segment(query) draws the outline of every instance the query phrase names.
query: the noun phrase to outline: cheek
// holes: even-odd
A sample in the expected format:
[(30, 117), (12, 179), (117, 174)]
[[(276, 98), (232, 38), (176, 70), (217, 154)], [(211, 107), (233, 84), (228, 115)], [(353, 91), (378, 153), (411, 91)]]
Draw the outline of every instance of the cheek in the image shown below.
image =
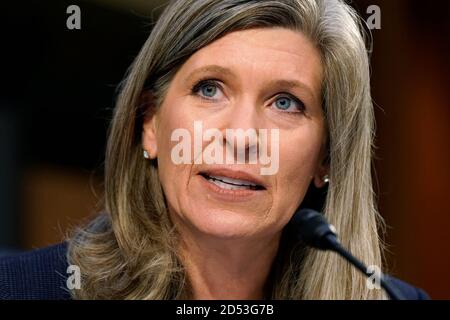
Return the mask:
[(159, 177), (165, 194), (171, 205), (178, 209), (182, 200), (180, 197), (186, 194), (186, 190), (192, 168), (192, 164), (177, 164), (172, 159), (172, 151), (175, 146), (180, 143), (179, 140), (175, 141), (171, 141), (172, 133), (177, 129), (187, 129), (191, 137), (195, 137), (192, 129), (193, 121), (187, 114), (183, 114), (182, 110), (186, 109), (174, 100), (166, 99), (166, 102), (162, 105), (160, 115), (157, 133), (158, 154), (157, 156)]
[(280, 151), (280, 163), (285, 165), (282, 165), (283, 170), (279, 170), (287, 177), (296, 178), (301, 178), (304, 180), (310, 180), (313, 176), (317, 158), (318, 151), (314, 148), (309, 148), (304, 145), (291, 144), (285, 148), (285, 150)]
[(277, 191), (278, 195), (286, 201), (290, 203), (297, 203), (301, 201), (309, 186), (313, 178), (317, 168), (321, 146), (321, 142), (320, 135), (299, 134), (289, 139), (280, 139), (280, 168), (278, 176)]
[(186, 119), (181, 112), (177, 111), (184, 108), (180, 107), (175, 99), (170, 99), (169, 95), (161, 107), (158, 124), (157, 136), (156, 136), (158, 148), (158, 165), (161, 161), (161, 164), (164, 168), (169, 167), (170, 164), (175, 165), (171, 160), (171, 152), (173, 148), (178, 142), (176, 141), (171, 141), (172, 132), (173, 134), (176, 129), (185, 128), (189, 128), (190, 119)]

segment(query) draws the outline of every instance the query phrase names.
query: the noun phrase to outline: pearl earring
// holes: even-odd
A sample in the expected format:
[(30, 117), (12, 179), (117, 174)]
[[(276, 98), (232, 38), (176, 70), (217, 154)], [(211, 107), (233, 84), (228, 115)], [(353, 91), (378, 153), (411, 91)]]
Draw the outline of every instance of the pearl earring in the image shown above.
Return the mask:
[(145, 149), (143, 152), (143, 155), (145, 159), (149, 159), (150, 158), (149, 154)]
[(328, 175), (325, 175), (323, 179), (324, 183), (329, 183), (330, 180)]

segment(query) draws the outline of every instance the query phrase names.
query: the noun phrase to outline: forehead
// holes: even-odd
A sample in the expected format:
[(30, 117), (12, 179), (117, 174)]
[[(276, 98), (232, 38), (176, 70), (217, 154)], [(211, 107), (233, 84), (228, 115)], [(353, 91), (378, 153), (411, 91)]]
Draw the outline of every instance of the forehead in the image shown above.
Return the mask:
[(320, 52), (309, 39), (300, 32), (282, 28), (258, 28), (233, 32), (226, 35), (194, 53), (186, 62), (180, 71), (188, 73), (203, 66), (213, 64), (223, 66), (231, 70), (241, 78), (248, 78), (254, 80), (278, 77), (287, 78), (300, 81), (311, 87), (315, 91), (320, 91), (323, 71), (321, 61)]

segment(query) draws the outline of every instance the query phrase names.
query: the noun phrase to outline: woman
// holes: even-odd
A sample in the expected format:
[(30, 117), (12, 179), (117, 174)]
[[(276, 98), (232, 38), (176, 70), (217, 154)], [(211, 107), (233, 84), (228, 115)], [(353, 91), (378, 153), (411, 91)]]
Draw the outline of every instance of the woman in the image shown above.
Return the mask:
[[(382, 290), (371, 290), (363, 277), (335, 254), (310, 250), (292, 240), (286, 227), (295, 211), (315, 189), (327, 188), (325, 201), (311, 204), (320, 209), (339, 232), (342, 243), (358, 257), (370, 265), (382, 266), (382, 253), (377, 229), (381, 221), (374, 204), (371, 176), (371, 157), (374, 129), (369, 76), (369, 64), (360, 21), (353, 9), (340, 0), (287, 0), (265, 1), (209, 0), (180, 0), (171, 2), (162, 14), (132, 66), (122, 86), (109, 133), (105, 173), (105, 211), (87, 226), (76, 231), (65, 244), (35, 252), (22, 259), (11, 259), (3, 264), (8, 271), (20, 264), (30, 265), (39, 258), (64, 275), (68, 264), (78, 266), (81, 276), (81, 286), (70, 290), (71, 297), (87, 299), (384, 299)], [(393, 280), (409, 298), (426, 298), (421, 290)], [(34, 294), (54, 298), (67, 298), (69, 293), (47, 288), (47, 292)], [(237, 143), (238, 135), (227, 135), (240, 129), (252, 132), (241, 144)], [(49, 275), (55, 288), (65, 278)], [(242, 157), (256, 156), (256, 163), (237, 161)], [(262, 174), (269, 161), (272, 169)], [(3, 295), (14, 296), (13, 289)], [(260, 150), (271, 150), (265, 156)], [(58, 259), (67, 252), (67, 259)], [(203, 134), (209, 130), (209, 139)]]

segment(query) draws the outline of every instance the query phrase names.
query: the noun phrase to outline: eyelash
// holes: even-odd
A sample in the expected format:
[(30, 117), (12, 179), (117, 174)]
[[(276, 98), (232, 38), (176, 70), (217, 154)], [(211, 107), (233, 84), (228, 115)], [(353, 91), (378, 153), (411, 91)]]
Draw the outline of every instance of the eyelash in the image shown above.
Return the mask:
[[(214, 101), (214, 99), (212, 99), (206, 98), (198, 94), (199, 90), (205, 85), (211, 85), (215, 86), (219, 89), (222, 90), (222, 86), (217, 82), (220, 81), (216, 79), (204, 78), (206, 79), (201, 79), (192, 86), (191, 91), (191, 95), (198, 97), (208, 102)], [(295, 115), (299, 113), (303, 114), (304, 113), (306, 108), (304, 103), (299, 99), (291, 94), (287, 93), (281, 93), (275, 98), (287, 98), (291, 99), (300, 106), (299, 110), (298, 112), (288, 111), (280, 111), (279, 109), (279, 112), (286, 114), (291, 114)]]
[(222, 90), (222, 86), (217, 82), (220, 80), (214, 79), (207, 78), (199, 80), (196, 84), (195, 84), (192, 86), (191, 91), (191, 95), (197, 96), (206, 101), (211, 102), (211, 100), (215, 100), (213, 99), (209, 99), (202, 96), (198, 94), (199, 90), (205, 85), (211, 85), (215, 86), (219, 89)]

